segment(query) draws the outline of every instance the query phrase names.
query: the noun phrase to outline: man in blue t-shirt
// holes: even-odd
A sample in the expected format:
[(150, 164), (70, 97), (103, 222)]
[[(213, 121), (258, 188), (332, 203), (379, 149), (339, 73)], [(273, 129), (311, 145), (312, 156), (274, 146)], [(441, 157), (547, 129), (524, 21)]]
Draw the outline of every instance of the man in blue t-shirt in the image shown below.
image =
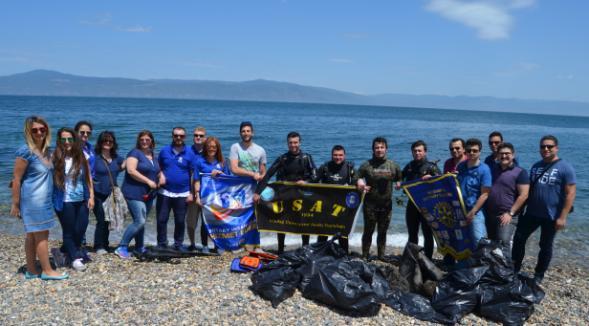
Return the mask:
[(164, 146), (159, 153), (158, 160), (161, 169), (160, 186), (158, 193), (156, 205), (157, 227), (157, 238), (158, 246), (163, 247), (167, 247), (167, 223), (169, 219), (170, 210), (173, 210), (175, 219), (174, 238), (174, 248), (178, 250), (187, 250), (183, 246), (185, 227), (185, 218), (188, 204), (192, 202), (194, 198), (191, 193), (191, 176), (194, 170), (196, 158), (191, 149), (183, 143), (187, 133), (183, 127), (175, 127), (172, 131), (173, 141), (171, 145)]
[[(204, 224), (201, 218), (201, 207), (194, 200), (188, 204), (186, 216), (186, 227), (188, 236), (190, 243), (188, 250), (193, 251), (197, 249), (195, 241), (195, 234), (199, 219), (201, 220), (200, 234), (203, 251), (208, 252), (207, 242), (208, 244), (208, 233)], [(190, 148), (195, 157), (195, 162), (203, 158), (204, 143), (206, 139), (206, 129), (202, 126), (198, 126), (193, 131), (193, 144)], [(198, 180), (198, 172), (195, 168), (192, 178), (193, 183)]]
[(474, 242), (478, 243), (480, 239), (486, 236), (485, 220), (482, 211), (483, 206), (488, 197), (492, 184), (492, 179), (490, 169), (485, 163), (481, 162), (480, 158), (482, 147), (482, 143), (479, 139), (471, 138), (466, 141), (466, 152), (468, 160), (461, 162), (457, 168), (458, 174), (457, 176), (460, 184), (462, 196), (467, 212), (466, 218), (471, 224), (471, 228)]
[(574, 168), (567, 162), (558, 158), (558, 139), (554, 136), (548, 135), (541, 138), (540, 143), (540, 153), (542, 160), (534, 164), (530, 171), (530, 188), (526, 211), (519, 221), (514, 238), (512, 256), (514, 263), (514, 268), (516, 272), (520, 271), (525, 252), (526, 241), (536, 229), (541, 228), (538, 259), (535, 269), (534, 279), (537, 283), (541, 283), (550, 263), (552, 257), (553, 243), (557, 231), (565, 227), (567, 218), (572, 209), (576, 193), (576, 178)]

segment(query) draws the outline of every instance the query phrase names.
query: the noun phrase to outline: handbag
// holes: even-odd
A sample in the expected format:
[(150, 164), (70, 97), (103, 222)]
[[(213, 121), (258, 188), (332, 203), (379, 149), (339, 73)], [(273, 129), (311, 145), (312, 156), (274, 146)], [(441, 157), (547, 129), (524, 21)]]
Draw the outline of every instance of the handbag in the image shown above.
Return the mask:
[(115, 230), (120, 232), (123, 227), (125, 217), (129, 212), (127, 204), (121, 191), (119, 187), (115, 185), (111, 172), (106, 160), (102, 157), (101, 157), (109, 175), (109, 179), (112, 189), (109, 195), (102, 204), (103, 209), (104, 211), (105, 221), (109, 223), (109, 230)]

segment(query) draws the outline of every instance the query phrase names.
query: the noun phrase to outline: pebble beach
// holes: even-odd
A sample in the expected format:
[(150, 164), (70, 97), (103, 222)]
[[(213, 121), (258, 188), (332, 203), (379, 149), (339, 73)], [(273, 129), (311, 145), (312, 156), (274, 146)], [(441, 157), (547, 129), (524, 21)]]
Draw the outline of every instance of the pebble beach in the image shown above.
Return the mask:
[[(0, 293), (2, 305), (0, 312), (0, 325), (73, 324), (135, 324), (276, 325), (337, 325), (341, 324), (362, 325), (421, 325), (426, 323), (405, 315), (385, 306), (374, 317), (358, 317), (317, 303), (302, 297), (299, 292), (279, 305), (276, 309), (249, 289), (251, 283), (249, 274), (236, 274), (229, 271), (230, 261), (239, 254), (227, 253), (220, 256), (200, 256), (163, 262), (141, 262), (135, 259), (122, 260), (113, 254), (98, 255), (92, 254), (93, 261), (83, 273), (68, 269), (71, 279), (64, 281), (25, 280), (18, 270), (25, 264), (24, 240), (20, 236), (0, 235)], [(542, 285), (547, 295), (526, 323), (542, 325), (589, 325), (589, 273), (586, 268), (573, 264), (565, 265), (559, 262), (552, 266)], [(471, 314), (464, 318), (460, 324), (471, 325), (494, 324)], [(401, 248), (391, 248), (392, 254), (401, 254)], [(58, 247), (60, 242), (50, 241), (50, 247)], [(527, 257), (526, 266), (532, 266), (531, 258)]]

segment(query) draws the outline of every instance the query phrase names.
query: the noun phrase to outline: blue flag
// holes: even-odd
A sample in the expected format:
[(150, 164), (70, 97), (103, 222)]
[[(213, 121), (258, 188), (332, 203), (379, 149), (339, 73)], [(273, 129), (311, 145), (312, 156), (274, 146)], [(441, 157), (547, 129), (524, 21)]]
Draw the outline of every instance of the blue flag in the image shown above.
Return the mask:
[(409, 182), (403, 185), (403, 189), (421, 213), (432, 229), (435, 238), (438, 245), (438, 251), (443, 254), (449, 254), (456, 259), (460, 260), (468, 258), (477, 246), (472, 236), (471, 228), (466, 219), (466, 211), (460, 190), (460, 186), (454, 174), (447, 174), (442, 176), (433, 178), (426, 180), (417, 180)]
[(242, 177), (221, 175), (213, 178), (210, 174), (202, 174), (200, 192), (203, 208), (203, 214), (205, 225), (216, 246), (225, 250), (234, 250), (239, 248), (245, 244), (260, 244), (259, 234), (257, 230), (254, 212), (253, 194), (256, 183), (253, 179)]

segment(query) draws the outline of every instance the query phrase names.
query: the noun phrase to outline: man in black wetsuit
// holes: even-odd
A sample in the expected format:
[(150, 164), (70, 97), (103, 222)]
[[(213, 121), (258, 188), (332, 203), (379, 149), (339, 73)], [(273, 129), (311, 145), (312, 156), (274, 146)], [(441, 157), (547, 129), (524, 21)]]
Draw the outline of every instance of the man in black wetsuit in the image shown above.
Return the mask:
[[(288, 181), (300, 184), (317, 181), (317, 174), (315, 165), (310, 154), (304, 153), (300, 150), (300, 133), (292, 131), (287, 136), (288, 152), (279, 156), (268, 170), (264, 177), (257, 185), (254, 196), (254, 201), (259, 202), (261, 193), (267, 185), (270, 178), (276, 173), (276, 181)], [(280, 254), (284, 252), (285, 233), (277, 233), (278, 243), (278, 253)], [(309, 244), (309, 235), (302, 235), (303, 246)]]
[[(427, 160), (427, 146), (424, 141), (418, 140), (411, 145), (413, 160), (406, 165), (402, 171), (403, 181), (410, 181), (419, 179), (424, 180), (441, 174), (435, 162), (431, 162)], [(406, 222), (409, 238), (408, 242), (418, 244), (419, 224), (421, 227), (424, 238), (424, 250), (427, 257), (431, 259), (433, 255), (433, 249), (434, 243), (432, 231), (426, 220), (411, 200), (409, 200), (406, 209)]]
[[(347, 185), (356, 185), (357, 179), (353, 162), (345, 160), (345, 150), (343, 146), (339, 145), (335, 145), (332, 149), (331, 154), (332, 159), (324, 164), (319, 168), (317, 173), (319, 182), (324, 184)], [(344, 238), (340, 238), (340, 245), (348, 252), (348, 239)], [(318, 242), (323, 242), (327, 240), (328, 236), (318, 236)]]

